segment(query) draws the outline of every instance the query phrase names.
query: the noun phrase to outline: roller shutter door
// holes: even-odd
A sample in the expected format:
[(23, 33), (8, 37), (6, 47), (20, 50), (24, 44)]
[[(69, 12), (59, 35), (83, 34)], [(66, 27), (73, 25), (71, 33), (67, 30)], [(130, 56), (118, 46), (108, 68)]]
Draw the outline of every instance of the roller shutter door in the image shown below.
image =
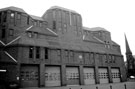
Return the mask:
[(104, 83), (108, 83), (109, 81), (108, 77), (108, 73), (107, 68), (99, 68), (99, 76), (100, 84)]
[(94, 69), (95, 68), (84, 68), (84, 82), (86, 85), (89, 84), (95, 84)]
[(111, 70), (112, 74), (112, 78), (114, 83), (116, 82), (120, 82), (120, 73), (118, 68), (112, 68)]
[(61, 86), (60, 72), (60, 67), (52, 66), (46, 66), (45, 69), (45, 86)]
[(76, 67), (67, 67), (66, 69), (66, 73), (67, 85), (79, 85), (79, 75), (78, 68)]
[(22, 66), (21, 69), (20, 73), (21, 83), (21, 87), (38, 87), (39, 79), (39, 75), (38, 66)]

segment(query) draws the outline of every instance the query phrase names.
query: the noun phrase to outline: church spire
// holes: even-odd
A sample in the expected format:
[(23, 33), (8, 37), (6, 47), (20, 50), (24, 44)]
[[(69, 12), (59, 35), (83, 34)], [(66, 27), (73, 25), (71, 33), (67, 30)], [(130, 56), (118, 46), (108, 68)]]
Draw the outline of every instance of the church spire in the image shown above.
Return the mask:
[(126, 35), (125, 34), (125, 38), (126, 50), (126, 54), (132, 54), (132, 53), (129, 46)]
[(127, 66), (127, 73), (128, 77), (133, 76), (134, 75), (135, 77), (135, 60), (130, 49), (126, 36), (125, 34), (125, 40), (126, 48), (126, 52)]

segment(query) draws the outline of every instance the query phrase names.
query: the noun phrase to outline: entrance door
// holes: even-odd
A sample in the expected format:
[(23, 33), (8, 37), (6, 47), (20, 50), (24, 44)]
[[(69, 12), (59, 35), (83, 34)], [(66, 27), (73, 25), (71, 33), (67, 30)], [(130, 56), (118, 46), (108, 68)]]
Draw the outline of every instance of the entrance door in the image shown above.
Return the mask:
[(112, 78), (114, 83), (116, 82), (120, 82), (120, 73), (118, 68), (112, 68), (111, 70), (112, 74)]
[(45, 86), (61, 86), (60, 72), (60, 67), (54, 66), (46, 66), (45, 69)]
[(100, 80), (99, 78), (101, 84), (104, 83), (108, 83), (109, 81), (108, 77), (108, 73), (107, 68), (99, 68), (99, 76)]
[(21, 78), (20, 76), (21, 80), (21, 87), (38, 87), (39, 79), (39, 75), (38, 66), (24, 65), (25, 66), (21, 66), (21, 70), (20, 72)]
[(94, 69), (95, 68), (84, 68), (84, 82), (86, 85), (89, 84), (95, 84)]
[(67, 81), (67, 85), (79, 85), (79, 75), (78, 68), (76, 67), (67, 67), (66, 70), (66, 75), (67, 79), (66, 77)]

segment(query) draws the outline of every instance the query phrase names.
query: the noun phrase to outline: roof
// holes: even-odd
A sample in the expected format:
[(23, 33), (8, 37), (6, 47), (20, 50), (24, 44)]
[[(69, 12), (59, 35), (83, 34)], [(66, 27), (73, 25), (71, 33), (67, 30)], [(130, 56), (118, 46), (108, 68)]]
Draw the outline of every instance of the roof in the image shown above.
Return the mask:
[(115, 43), (117, 42), (111, 41), (113, 45), (118, 45), (119, 47), (119, 44)]
[(43, 21), (45, 20), (41, 17), (33, 15), (29, 15), (33, 18), (31, 19)]
[(25, 45), (27, 46), (32, 45), (44, 47), (56, 48), (61, 49), (61, 48), (63, 49), (74, 50), (79, 51), (92, 52), (101, 53), (105, 54), (103, 53), (112, 54), (121, 55), (121, 53), (119, 51), (111, 49), (107, 49), (101, 45), (105, 45), (103, 44), (99, 44), (92, 42), (93, 43), (87, 42), (78, 43), (74, 42), (64, 42), (56, 38), (52, 39), (54, 38), (50, 39), (46, 38), (42, 39), (37, 39), (29, 38), (24, 34), (22, 34), (20, 39), (17, 39), (16, 41), (9, 45), (19, 44), (21, 45)]
[(53, 36), (58, 36), (51, 31), (46, 28), (38, 27), (34, 26), (32, 27), (28, 30), (27, 31), (37, 32), (41, 34)]
[[(104, 43), (104, 42), (95, 36), (91, 33), (90, 32), (88, 36), (88, 34), (84, 35), (83, 36), (83, 40), (86, 41), (98, 42), (99, 43)], [(84, 29), (85, 31), (85, 28)]]
[(83, 27), (84, 30), (93, 31), (107, 31), (107, 30), (101, 27), (87, 28), (89, 27)]
[(90, 36), (84, 35), (83, 40), (84, 41), (88, 41), (101, 43), (101, 41), (99, 41), (99, 40), (94, 37), (96, 36), (88, 35)]
[(17, 7), (11, 6), (9, 7), (8, 7), (0, 9), (0, 11), (11, 10), (20, 12), (27, 13), (22, 9)]
[(71, 12), (78, 13), (76, 11), (65, 8), (58, 6), (53, 6), (49, 9), (58, 9), (65, 10)]

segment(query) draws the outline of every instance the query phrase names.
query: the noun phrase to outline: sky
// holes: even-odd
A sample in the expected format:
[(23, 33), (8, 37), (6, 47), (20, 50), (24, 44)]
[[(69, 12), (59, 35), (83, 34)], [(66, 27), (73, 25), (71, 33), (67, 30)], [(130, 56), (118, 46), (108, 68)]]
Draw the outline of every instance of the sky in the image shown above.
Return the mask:
[(111, 32), (111, 36), (112, 40), (119, 44), (121, 47), (121, 51), (124, 57), (124, 60), (126, 60), (125, 55), (126, 50), (125, 49), (125, 42), (124, 33), (126, 34), (129, 44), (131, 50), (134, 56), (135, 54), (135, 40), (134, 36), (135, 24), (135, 0), (0, 0), (0, 9), (3, 8), (7, 7), (12, 6), (18, 7), (23, 9), (29, 14), (38, 16), (42, 16), (45, 12), (48, 9), (53, 6), (58, 6), (70, 9), (75, 11), (81, 14), (83, 22), (83, 26), (91, 28), (94, 27), (102, 27)]

